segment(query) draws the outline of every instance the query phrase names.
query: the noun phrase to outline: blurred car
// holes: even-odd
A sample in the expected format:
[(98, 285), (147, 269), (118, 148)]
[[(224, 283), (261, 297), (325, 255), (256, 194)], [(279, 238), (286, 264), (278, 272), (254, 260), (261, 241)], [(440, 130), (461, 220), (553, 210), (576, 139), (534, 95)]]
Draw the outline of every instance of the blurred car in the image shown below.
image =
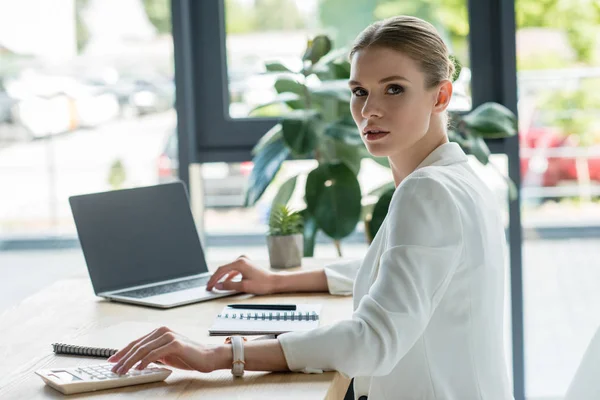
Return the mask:
[[(214, 208), (235, 207), (243, 207), (245, 198), (245, 190), (249, 176), (253, 168), (253, 162), (232, 163), (218, 162), (216, 163), (204, 163), (201, 168), (203, 181), (204, 202), (206, 207)], [(178, 179), (178, 168), (179, 170), (177, 133), (175, 130), (168, 135), (162, 151), (158, 158), (157, 163), (158, 183), (164, 183), (171, 182)]]
[[(523, 187), (553, 187), (569, 181), (576, 181), (578, 177), (576, 163), (576, 158), (571, 155), (558, 156), (554, 155), (550, 156), (546, 155), (545, 149), (574, 148), (579, 146), (571, 136), (565, 136), (558, 129), (545, 126), (537, 126), (519, 134), (520, 148), (530, 150), (528, 155), (520, 155), (520, 169)], [(590, 180), (600, 182), (600, 157), (587, 157)]]
[(161, 79), (120, 79), (115, 83), (104, 87), (106, 91), (113, 94), (117, 97), (123, 117), (130, 117), (166, 111), (174, 106), (175, 92), (174, 84), (171, 80)]

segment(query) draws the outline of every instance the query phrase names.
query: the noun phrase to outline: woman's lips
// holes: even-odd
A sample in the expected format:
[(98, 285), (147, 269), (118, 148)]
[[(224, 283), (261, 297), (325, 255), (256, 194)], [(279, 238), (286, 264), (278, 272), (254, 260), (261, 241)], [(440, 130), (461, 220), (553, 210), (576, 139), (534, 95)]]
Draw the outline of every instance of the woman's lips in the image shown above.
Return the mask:
[(379, 132), (375, 133), (366, 133), (365, 136), (366, 140), (369, 141), (375, 141), (380, 139), (384, 137), (390, 133), (388, 132)]

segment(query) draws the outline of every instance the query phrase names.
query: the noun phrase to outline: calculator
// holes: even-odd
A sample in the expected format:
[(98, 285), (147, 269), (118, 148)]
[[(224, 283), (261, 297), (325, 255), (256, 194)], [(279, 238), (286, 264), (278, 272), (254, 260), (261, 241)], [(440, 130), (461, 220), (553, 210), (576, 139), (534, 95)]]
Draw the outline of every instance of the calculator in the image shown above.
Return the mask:
[(70, 394), (108, 389), (140, 384), (163, 381), (170, 375), (172, 371), (168, 369), (159, 367), (155, 364), (150, 364), (143, 370), (130, 369), (127, 374), (121, 375), (116, 374), (111, 371), (114, 364), (108, 363), (103, 364), (68, 368), (60, 368), (44, 369), (36, 371), (36, 374), (40, 376), (46, 384), (64, 394)]

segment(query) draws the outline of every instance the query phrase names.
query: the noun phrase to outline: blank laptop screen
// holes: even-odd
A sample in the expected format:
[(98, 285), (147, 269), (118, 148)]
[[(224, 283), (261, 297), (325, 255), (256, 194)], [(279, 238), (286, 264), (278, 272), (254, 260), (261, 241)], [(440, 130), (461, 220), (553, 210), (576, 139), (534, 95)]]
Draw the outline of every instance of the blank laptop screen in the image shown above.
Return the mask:
[(162, 185), (69, 197), (70, 203), (78, 234), (92, 283), (96, 293), (117, 290), (135, 286), (207, 272), (208, 270), (183, 183), (176, 182)]

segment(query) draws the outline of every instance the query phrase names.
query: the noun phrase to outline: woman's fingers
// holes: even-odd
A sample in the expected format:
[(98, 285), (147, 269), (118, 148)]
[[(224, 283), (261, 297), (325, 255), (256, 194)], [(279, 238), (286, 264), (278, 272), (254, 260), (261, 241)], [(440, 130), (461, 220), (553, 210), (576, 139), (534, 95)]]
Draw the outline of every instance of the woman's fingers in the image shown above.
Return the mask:
[(226, 280), (220, 283), (217, 283), (215, 287), (219, 290), (233, 290), (237, 291), (244, 292), (244, 285), (247, 284), (243, 281), (236, 281)]
[[(157, 333), (158, 330), (163, 328), (158, 328), (158, 329), (155, 330), (142, 337), (135, 340), (131, 342), (125, 347), (113, 355), (109, 357), (107, 361), (110, 362), (117, 362), (122, 359), (122, 357), (130, 351), (132, 347), (145, 340), (153, 335)], [(166, 329), (169, 329), (164, 327), (162, 327)]]
[(140, 347), (146, 343), (155, 339), (171, 331), (169, 328), (163, 326), (138, 339), (133, 341), (128, 345), (114, 355), (110, 357), (107, 361), (112, 362), (116, 362), (112, 369), (114, 373), (119, 366), (123, 365), (124, 360), (125, 360), (134, 352)]
[[(162, 345), (156, 347), (141, 358), (139, 363), (135, 369), (142, 370), (145, 368), (151, 363), (173, 354), (177, 353), (181, 349), (182, 344), (177, 341), (173, 340)], [(193, 369), (184, 360), (178, 359), (188, 367), (188, 369)], [(133, 366), (137, 360), (130, 365)]]
[(226, 279), (223, 281), (230, 281), (237, 277), (237, 276), (241, 274), (241, 273), (237, 271), (234, 271), (230, 272)]
[(243, 274), (246, 270), (246, 264), (245, 257), (243, 256), (233, 262), (219, 267), (211, 277), (207, 283), (206, 290), (212, 290), (217, 282), (224, 276), (228, 273), (232, 271)]
[[(132, 348), (123, 359), (112, 368), (113, 372), (120, 374), (125, 374), (130, 369), (139, 361), (147, 357), (152, 354), (152, 357), (147, 358), (148, 360), (158, 353), (154, 351), (175, 341), (176, 335), (171, 332), (167, 332), (155, 338), (148, 338), (146, 342)], [(147, 362), (147, 364), (160, 358), (166, 355), (168, 353), (162, 353), (159, 357)]]

